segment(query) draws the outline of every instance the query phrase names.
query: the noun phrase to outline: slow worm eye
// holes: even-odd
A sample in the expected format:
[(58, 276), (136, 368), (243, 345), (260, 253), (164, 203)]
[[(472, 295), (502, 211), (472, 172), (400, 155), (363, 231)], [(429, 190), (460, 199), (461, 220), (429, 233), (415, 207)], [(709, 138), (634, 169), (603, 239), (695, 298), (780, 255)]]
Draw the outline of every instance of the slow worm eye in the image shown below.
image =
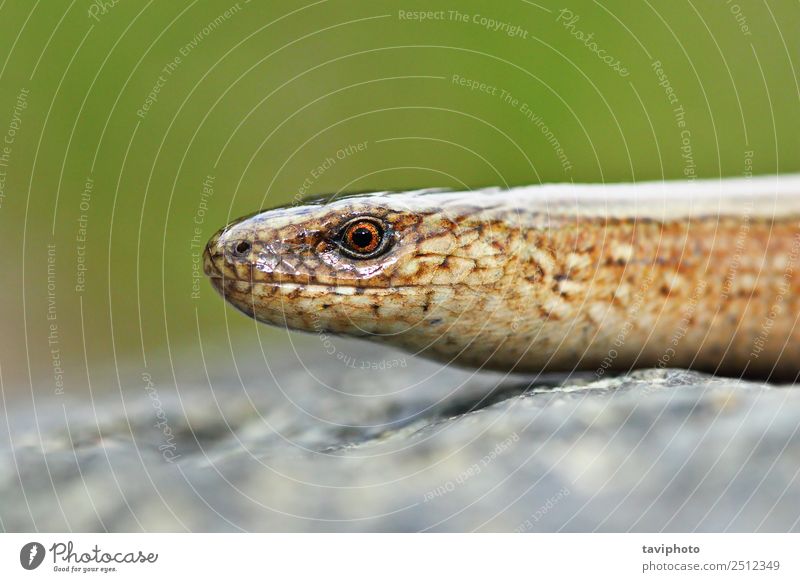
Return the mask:
[(345, 254), (354, 258), (372, 258), (382, 253), (387, 248), (387, 239), (385, 230), (381, 223), (375, 220), (362, 218), (353, 221), (345, 226), (340, 237), (340, 247)]
[(246, 241), (239, 241), (234, 247), (234, 252), (237, 256), (241, 258), (247, 255), (251, 249), (251, 244)]
[(352, 225), (348, 228), (345, 234), (345, 240), (349, 247), (352, 251), (364, 254), (368, 254), (374, 251), (378, 247), (381, 237), (381, 232), (377, 225), (367, 221), (363, 221)]

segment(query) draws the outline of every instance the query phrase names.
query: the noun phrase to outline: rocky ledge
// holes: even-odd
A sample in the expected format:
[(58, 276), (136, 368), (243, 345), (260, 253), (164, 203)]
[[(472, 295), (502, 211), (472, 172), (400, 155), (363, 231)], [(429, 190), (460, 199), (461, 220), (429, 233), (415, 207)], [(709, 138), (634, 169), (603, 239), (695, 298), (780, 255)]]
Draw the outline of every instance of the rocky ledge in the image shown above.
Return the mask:
[(215, 373), (166, 383), (167, 374), (138, 372), (122, 379), (123, 390), (96, 398), (36, 400), (36, 408), (12, 404), (0, 424), (0, 527), (7, 531), (241, 531), (785, 531), (800, 530), (800, 390), (721, 378), (680, 370), (646, 370), (599, 380), (590, 376), (523, 378), (461, 371), (358, 345), (361, 365), (319, 357), (254, 356), (234, 366), (218, 366)]

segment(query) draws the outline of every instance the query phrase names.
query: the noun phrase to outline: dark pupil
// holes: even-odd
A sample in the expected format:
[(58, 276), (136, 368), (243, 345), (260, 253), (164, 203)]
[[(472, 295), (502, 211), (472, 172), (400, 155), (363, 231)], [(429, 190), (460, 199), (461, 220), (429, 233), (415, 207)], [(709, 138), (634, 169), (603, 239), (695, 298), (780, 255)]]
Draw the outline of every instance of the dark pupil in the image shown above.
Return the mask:
[(367, 228), (362, 227), (356, 229), (351, 236), (351, 240), (354, 246), (361, 248), (365, 248), (371, 245), (373, 241), (373, 233)]

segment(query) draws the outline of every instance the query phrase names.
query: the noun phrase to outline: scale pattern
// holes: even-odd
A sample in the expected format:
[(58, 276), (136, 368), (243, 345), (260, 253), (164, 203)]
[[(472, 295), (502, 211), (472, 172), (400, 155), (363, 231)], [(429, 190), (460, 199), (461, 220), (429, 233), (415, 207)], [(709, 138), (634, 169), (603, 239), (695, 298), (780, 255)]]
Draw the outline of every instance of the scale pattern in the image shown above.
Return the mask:
[[(544, 192), (535, 187), (503, 191), (495, 189), (462, 193), (427, 191), (362, 195), (269, 210), (236, 221), (214, 234), (205, 251), (205, 269), (216, 289), (237, 309), (263, 322), (309, 332), (344, 334), (384, 342), (439, 361), (477, 368), (525, 372), (592, 370), (598, 374), (640, 367), (683, 367), (723, 374), (794, 378), (800, 367), (800, 196), (776, 196), (754, 188), (752, 197), (726, 199), (709, 196), (698, 206), (664, 188), (662, 205), (651, 199), (644, 212), (630, 197), (639, 190), (628, 187), (614, 198), (584, 200), (567, 187)], [(347, 257), (338, 248), (335, 237), (345, 223), (363, 215), (383, 222), (392, 241), (386, 254), (367, 260)], [(244, 257), (234, 250), (242, 240), (249, 244)]]

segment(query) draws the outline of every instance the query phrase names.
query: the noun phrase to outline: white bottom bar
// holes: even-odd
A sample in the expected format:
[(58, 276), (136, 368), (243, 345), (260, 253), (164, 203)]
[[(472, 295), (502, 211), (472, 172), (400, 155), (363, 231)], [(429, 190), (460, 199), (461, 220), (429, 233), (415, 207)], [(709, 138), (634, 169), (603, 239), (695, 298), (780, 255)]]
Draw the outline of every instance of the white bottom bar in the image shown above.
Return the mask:
[[(538, 578), (640, 580), (648, 579), (771, 580), (800, 580), (799, 536), (790, 534), (401, 534), (6, 534), (0, 536), (0, 580), (96, 579), (119, 580), (174, 580), (176, 576), (225, 576), (225, 580), (251, 580), (256, 573), (260, 580), (375, 580), (385, 581), (433, 580), (509, 580)], [(25, 566), (40, 565), (28, 572)]]

